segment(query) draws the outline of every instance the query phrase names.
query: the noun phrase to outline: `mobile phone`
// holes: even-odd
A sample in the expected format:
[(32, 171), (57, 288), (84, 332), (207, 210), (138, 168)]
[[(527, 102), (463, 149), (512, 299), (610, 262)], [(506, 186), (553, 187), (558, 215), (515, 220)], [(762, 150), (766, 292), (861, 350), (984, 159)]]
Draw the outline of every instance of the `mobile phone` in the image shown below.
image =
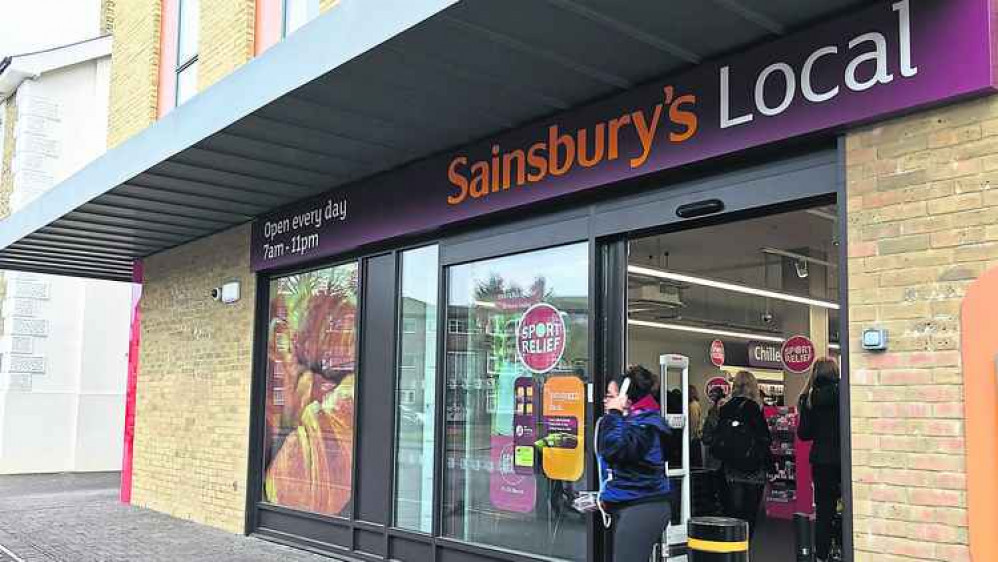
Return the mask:
[(631, 383), (631, 379), (627, 376), (622, 383), (619, 391), (618, 395), (622, 395), (626, 397), (629, 387)]

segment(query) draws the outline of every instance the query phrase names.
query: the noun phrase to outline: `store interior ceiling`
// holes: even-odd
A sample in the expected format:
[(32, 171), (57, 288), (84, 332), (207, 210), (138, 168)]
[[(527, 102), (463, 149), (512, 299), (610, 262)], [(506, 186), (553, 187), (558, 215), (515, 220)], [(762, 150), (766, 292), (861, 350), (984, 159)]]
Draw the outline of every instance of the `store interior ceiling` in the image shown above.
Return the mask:
[[(827, 303), (831, 341), (837, 341), (839, 315), (835, 304), (838, 299), (838, 241), (837, 208), (834, 205), (632, 240), (629, 247), (628, 314), (634, 320), (779, 337), (783, 334), (784, 321), (791, 313), (811, 305), (753, 294), (759, 288), (784, 297), (805, 297), (819, 303)], [(653, 271), (677, 272), (693, 278), (693, 282), (664, 279), (634, 272), (634, 266)], [(748, 292), (739, 292), (702, 284), (697, 279), (746, 287)]]

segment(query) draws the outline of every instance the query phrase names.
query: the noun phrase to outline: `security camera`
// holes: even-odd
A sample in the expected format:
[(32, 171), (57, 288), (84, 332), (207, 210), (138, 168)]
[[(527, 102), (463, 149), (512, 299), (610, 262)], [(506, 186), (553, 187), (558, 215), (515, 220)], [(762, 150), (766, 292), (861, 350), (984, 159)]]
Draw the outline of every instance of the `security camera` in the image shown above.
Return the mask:
[(794, 262), (794, 263), (798, 277), (805, 280), (809, 275), (809, 271), (808, 262), (804, 260), (798, 260)]
[(210, 297), (214, 300), (226, 304), (232, 304), (236, 302), (240, 299), (240, 284), (237, 280), (224, 283), (222, 286), (210, 289)]
[(763, 323), (768, 324), (772, 323), (774, 319), (774, 315), (770, 312), (769, 313), (768, 311), (761, 314), (761, 319)]

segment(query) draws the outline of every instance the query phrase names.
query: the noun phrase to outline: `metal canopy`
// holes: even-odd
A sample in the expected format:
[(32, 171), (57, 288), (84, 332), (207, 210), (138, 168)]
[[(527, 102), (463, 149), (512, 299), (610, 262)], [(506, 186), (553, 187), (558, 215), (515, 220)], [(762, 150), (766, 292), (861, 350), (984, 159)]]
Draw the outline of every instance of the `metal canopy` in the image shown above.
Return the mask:
[(696, 2), (649, 0), (360, 0), (344, 2), (119, 147), (113, 149), (0, 224), (0, 268), (116, 280), (131, 280), (134, 260), (225, 230), (285, 204), (630, 88), (708, 59), (767, 39), (875, 0), (703, 0)]

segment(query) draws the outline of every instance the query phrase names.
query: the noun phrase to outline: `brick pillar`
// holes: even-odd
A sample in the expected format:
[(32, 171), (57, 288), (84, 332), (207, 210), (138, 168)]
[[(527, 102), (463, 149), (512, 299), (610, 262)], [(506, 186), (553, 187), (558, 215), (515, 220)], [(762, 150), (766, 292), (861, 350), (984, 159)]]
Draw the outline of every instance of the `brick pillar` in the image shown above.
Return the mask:
[[(960, 351), (960, 305), (968, 285), (990, 267), (998, 266), (998, 97), (990, 97), (901, 118), (849, 133), (846, 143), (851, 357), (853, 470), (856, 562), (969, 561), (968, 547), (963, 376)], [(861, 352), (858, 339), (863, 327), (883, 327), (890, 331), (890, 350), (882, 355)]]
[(250, 60), (254, 54), (254, 41), (256, 22), (256, 0), (214, 0), (210, 2), (200, 2), (201, 18), (198, 72), (198, 88), (201, 92)]
[(114, 30), (114, 12), (115, 0), (101, 0), (100, 25), (100, 34), (112, 34)]
[(108, 143), (109, 147), (114, 147), (155, 122), (157, 114), (161, 11), (161, 0), (113, 0), (115, 41), (113, 45), (110, 89)]

